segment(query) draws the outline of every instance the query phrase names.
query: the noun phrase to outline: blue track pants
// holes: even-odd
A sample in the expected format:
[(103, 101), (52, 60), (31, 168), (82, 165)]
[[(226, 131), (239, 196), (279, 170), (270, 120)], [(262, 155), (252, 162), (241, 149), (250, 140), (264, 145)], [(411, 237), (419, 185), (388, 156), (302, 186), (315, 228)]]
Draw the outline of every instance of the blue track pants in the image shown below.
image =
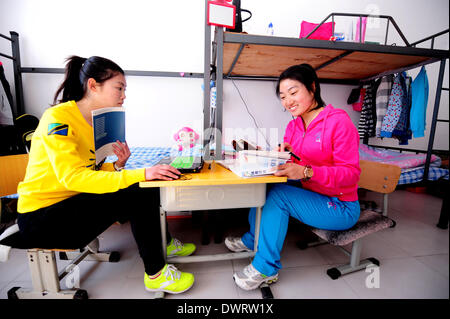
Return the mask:
[[(360, 207), (358, 201), (349, 202), (341, 201), (335, 197), (330, 197), (307, 190), (300, 187), (288, 184), (276, 184), (271, 186), (268, 192), (265, 204), (262, 211), (260, 229), (260, 233), (257, 252), (252, 263), (255, 268), (264, 275), (271, 276), (277, 273), (281, 267), (280, 256), (288, 227), (289, 217), (291, 216), (303, 223), (317, 228), (329, 230), (344, 230), (350, 228), (357, 222), (360, 212)], [(252, 208), (249, 215), (250, 231), (244, 234), (242, 238), (243, 243), (249, 248), (253, 249), (254, 245), (255, 223), (256, 208)]]

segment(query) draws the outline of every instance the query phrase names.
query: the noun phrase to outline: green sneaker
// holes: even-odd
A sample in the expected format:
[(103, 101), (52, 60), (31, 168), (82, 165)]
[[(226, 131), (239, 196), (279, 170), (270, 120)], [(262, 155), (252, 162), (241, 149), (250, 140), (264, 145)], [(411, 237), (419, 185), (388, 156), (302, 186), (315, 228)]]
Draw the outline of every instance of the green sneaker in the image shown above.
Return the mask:
[(176, 294), (184, 292), (191, 288), (194, 282), (194, 275), (190, 273), (184, 272), (179, 271), (174, 265), (170, 264), (166, 264), (161, 271), (154, 275), (150, 276), (145, 273), (144, 282), (146, 290), (152, 292), (165, 292), (173, 294)]
[(167, 257), (178, 256), (188, 256), (192, 254), (196, 249), (196, 247), (194, 244), (190, 243), (182, 244), (178, 239), (174, 238), (173, 237), (170, 243), (167, 247)]

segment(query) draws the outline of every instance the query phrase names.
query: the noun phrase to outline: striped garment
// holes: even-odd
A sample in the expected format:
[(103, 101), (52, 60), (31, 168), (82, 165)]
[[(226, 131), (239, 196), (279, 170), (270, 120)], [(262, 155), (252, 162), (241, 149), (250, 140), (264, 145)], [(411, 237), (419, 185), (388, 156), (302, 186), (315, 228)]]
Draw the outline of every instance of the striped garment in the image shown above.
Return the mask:
[(393, 75), (387, 75), (381, 79), (380, 85), (378, 87), (376, 94), (376, 112), (377, 116), (376, 125), (376, 137), (380, 137), (381, 128), (383, 119), (386, 113), (388, 107), (389, 97), (391, 92), (393, 80)]
[(376, 120), (377, 118), (375, 106), (375, 93), (379, 82), (372, 81), (368, 84), (364, 85), (363, 89), (365, 89), (365, 94), (361, 112), (360, 121), (359, 120), (358, 130), (360, 138), (364, 138), (365, 134), (368, 137), (375, 137)]

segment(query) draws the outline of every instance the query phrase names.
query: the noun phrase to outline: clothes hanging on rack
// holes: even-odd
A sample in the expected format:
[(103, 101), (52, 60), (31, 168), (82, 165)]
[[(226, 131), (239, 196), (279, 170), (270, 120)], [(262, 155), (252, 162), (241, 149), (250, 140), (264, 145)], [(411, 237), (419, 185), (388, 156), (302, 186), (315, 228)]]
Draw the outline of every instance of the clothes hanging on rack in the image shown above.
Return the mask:
[(365, 94), (361, 111), (360, 122), (359, 120), (358, 131), (361, 138), (364, 138), (364, 136), (371, 137), (375, 136), (376, 123), (377, 117), (375, 103), (376, 105), (376, 93), (380, 80), (375, 81), (371, 81), (367, 84), (363, 86), (364, 91), (365, 89)]
[[(358, 95), (357, 99), (353, 102), (352, 103), (353, 110), (360, 112), (362, 111), (362, 106), (363, 104), (366, 91), (366, 88), (361, 86), (358, 90)], [(350, 97), (349, 98), (350, 100)]]
[(388, 75), (380, 79), (380, 83), (376, 92), (376, 113), (377, 117), (376, 124), (376, 137), (380, 137), (381, 128), (383, 119), (386, 113), (388, 106), (389, 99), (391, 92), (393, 81), (393, 75)]
[(370, 97), (372, 93), (370, 90), (370, 85), (367, 84), (362, 87), (361, 91), (364, 95), (362, 97), (361, 112), (358, 127), (358, 132), (360, 136), (360, 138), (363, 138), (367, 128), (367, 121), (368, 119), (366, 118), (368, 114), (367, 110), (367, 106), (365, 111), (364, 109), (364, 104), (366, 97), (366, 96), (370, 95)]
[[(356, 104), (359, 100), (360, 102), (361, 91), (362, 87), (357, 87), (359, 88), (352, 89), (352, 90), (347, 100), (347, 104), (352, 104), (354, 110), (357, 111), (361, 111), (361, 108), (357, 109), (356, 107), (355, 109), (355, 102)], [(362, 107), (362, 102), (361, 105)]]
[(397, 125), (398, 121), (399, 121), (403, 106), (407, 105), (407, 96), (406, 85), (405, 81), (406, 73), (401, 71), (395, 78), (392, 87), (391, 93), (389, 97), (388, 108), (385, 115), (383, 119), (380, 133), (380, 137), (392, 137), (392, 133)]
[(405, 85), (406, 99), (404, 99), (404, 103), (402, 107), (400, 115), (399, 120), (392, 133), (393, 137), (397, 138), (399, 141), (399, 145), (408, 145), (408, 140), (412, 138), (412, 134), (410, 128), (410, 115), (409, 117), (411, 106), (411, 86), (412, 78), (409, 76), (405, 76)]
[(428, 102), (429, 86), (427, 74), (426, 70), (423, 65), (419, 73), (412, 83), (411, 88), (411, 94), (412, 100), (410, 114), (410, 124), (412, 133), (415, 138), (424, 137), (424, 133), (426, 124), (426, 111)]

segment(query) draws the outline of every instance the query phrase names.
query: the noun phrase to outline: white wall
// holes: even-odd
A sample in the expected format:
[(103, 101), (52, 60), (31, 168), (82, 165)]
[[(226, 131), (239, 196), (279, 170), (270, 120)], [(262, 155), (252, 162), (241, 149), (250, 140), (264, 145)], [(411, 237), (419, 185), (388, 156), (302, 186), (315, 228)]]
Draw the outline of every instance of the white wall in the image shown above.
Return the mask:
[[(0, 33), (9, 35), (9, 31), (17, 31), (20, 36), (22, 67), (64, 67), (64, 58), (73, 54), (84, 56), (98, 55), (110, 58), (127, 70), (191, 72), (203, 73), (204, 17), (204, 0), (143, 1), (137, 0), (83, 0), (71, 1), (49, 0), (0, 0)], [(252, 10), (253, 18), (244, 23), (244, 31), (254, 34), (265, 34), (268, 23), (273, 22), (276, 36), (298, 37), (301, 21), (319, 22), (331, 12), (376, 13), (393, 16), (408, 40), (413, 42), (443, 30), (449, 27), (448, 0), (425, 1), (421, 0), (372, 0), (350, 1), (316, 0), (313, 5), (307, 1), (283, 0), (242, 0), (242, 8)], [(146, 77), (136, 77), (128, 76), (127, 101), (127, 142), (133, 146), (168, 146), (173, 144), (172, 136), (181, 126), (190, 126), (198, 131), (202, 130), (202, 79)], [(282, 108), (274, 92), (274, 82), (256, 81), (234, 81), (256, 121), (272, 147), (281, 140), (285, 126), (291, 118)], [(250, 135), (254, 135), (260, 145), (265, 145), (264, 138), (256, 135), (255, 125), (232, 82), (224, 81), (224, 138), (227, 143), (234, 137), (231, 128), (239, 128)], [(23, 74), (23, 81), (26, 111), (39, 117), (52, 102), (54, 93), (62, 78), (59, 74)], [(358, 124), (359, 114), (345, 103), (352, 87), (339, 85), (322, 85), (324, 101), (347, 110), (354, 123)], [(430, 128), (431, 115), (435, 94), (438, 64), (426, 66), (430, 83), (427, 134)], [(448, 149), (448, 123), (439, 124), (434, 145), (438, 149)], [(378, 41), (383, 38), (384, 28), (383, 22), (378, 28), (367, 29), (366, 41)], [(440, 118), (448, 119), (448, 91), (442, 95)], [(408, 147), (425, 149), (429, 138), (426, 134), (425, 138), (413, 139)], [(1, 57), (9, 80), (13, 84), (12, 63)], [(10, 43), (0, 38), (0, 52), (10, 54)], [(398, 142), (393, 139), (375, 140), (370, 143), (397, 146)], [(436, 42), (435, 48), (448, 49), (448, 35)], [(389, 42), (403, 43), (391, 27)], [(448, 87), (448, 64), (443, 85)], [(419, 70), (411, 70), (410, 75), (414, 78)], [(344, 25), (345, 21), (336, 20), (337, 24)]]

